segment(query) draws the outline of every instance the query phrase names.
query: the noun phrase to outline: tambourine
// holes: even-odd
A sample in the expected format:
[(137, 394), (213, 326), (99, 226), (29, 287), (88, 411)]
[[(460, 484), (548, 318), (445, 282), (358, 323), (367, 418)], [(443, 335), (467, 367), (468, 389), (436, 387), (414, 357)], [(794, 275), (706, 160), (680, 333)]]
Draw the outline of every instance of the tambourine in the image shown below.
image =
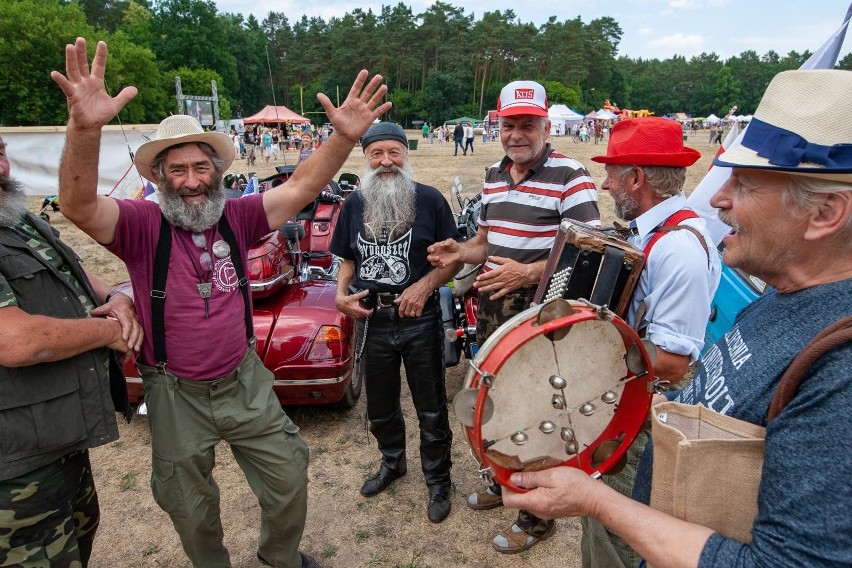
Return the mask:
[(636, 332), (609, 310), (583, 301), (558, 299), (527, 309), (500, 326), (482, 346), (473, 360), (463, 388), (454, 399), (454, 411), (464, 426), (465, 435), (484, 477), (517, 491), (523, 491), (508, 480), (512, 472), (534, 471), (562, 465), (576, 467), (594, 476), (614, 472), (624, 465), (622, 459), (647, 419), (653, 392), (653, 372), (651, 356)]

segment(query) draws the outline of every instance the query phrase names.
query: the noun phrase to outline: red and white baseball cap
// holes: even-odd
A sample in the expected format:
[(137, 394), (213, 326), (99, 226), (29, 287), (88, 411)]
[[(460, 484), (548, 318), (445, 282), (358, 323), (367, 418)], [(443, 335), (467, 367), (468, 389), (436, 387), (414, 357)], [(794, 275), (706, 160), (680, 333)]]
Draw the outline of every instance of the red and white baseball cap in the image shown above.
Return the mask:
[(535, 81), (515, 81), (508, 84), (502, 89), (497, 102), (497, 116), (530, 115), (548, 117), (548, 102), (544, 87)]

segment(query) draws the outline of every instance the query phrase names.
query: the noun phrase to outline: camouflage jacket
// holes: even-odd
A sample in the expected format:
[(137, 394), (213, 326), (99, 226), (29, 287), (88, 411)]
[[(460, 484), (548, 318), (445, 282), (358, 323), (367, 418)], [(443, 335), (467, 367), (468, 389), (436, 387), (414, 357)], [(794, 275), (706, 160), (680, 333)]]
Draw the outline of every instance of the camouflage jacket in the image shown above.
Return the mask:
[[(130, 414), (124, 377), (116, 359), (108, 349), (100, 348), (61, 361), (14, 368), (0, 366), (0, 480), (10, 479), (52, 462), (68, 452), (98, 446), (119, 438), (114, 410), (121, 410), (129, 420)], [(10, 287), (18, 307), (28, 313), (58, 318), (79, 318), (88, 316), (81, 300), (54, 268), (11, 230), (0, 227), (0, 286)], [(51, 245), (69, 267), (95, 305), (97, 300), (75, 253), (58, 239), (49, 225), (31, 214), (26, 219)]]

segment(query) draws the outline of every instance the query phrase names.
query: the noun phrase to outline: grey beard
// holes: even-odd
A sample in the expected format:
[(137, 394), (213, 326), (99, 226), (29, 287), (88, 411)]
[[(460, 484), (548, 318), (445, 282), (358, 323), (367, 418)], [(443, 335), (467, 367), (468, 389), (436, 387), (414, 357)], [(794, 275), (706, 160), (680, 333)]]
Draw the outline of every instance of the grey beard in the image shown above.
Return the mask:
[[(402, 167), (392, 166), (386, 168), (381, 166), (373, 170), (366, 168), (362, 178), (360, 192), (365, 203), (363, 220), (365, 225), (374, 232), (374, 238), (379, 236), (383, 227), (388, 228), (388, 241), (403, 234), (413, 225), (416, 214), (416, 186), (410, 166), (407, 162)], [(392, 170), (396, 175), (389, 178), (379, 175)]]
[(226, 199), (224, 189), (221, 184), (221, 176), (217, 174), (212, 181), (212, 187), (203, 186), (199, 188), (206, 192), (207, 199), (201, 205), (189, 205), (184, 202), (181, 196), (191, 192), (184, 190), (176, 190), (170, 182), (166, 181), (159, 187), (159, 206), (165, 218), (173, 225), (194, 233), (199, 233), (217, 223), (223, 212)]
[(5, 227), (12, 227), (18, 223), (28, 211), (27, 204), (27, 198), (24, 194), (22, 184), (13, 178), (5, 176), (0, 176), (0, 226)]
[(638, 200), (624, 193), (618, 199), (614, 199), (615, 205), (615, 214), (618, 218), (629, 221), (636, 219), (639, 215), (640, 206)]

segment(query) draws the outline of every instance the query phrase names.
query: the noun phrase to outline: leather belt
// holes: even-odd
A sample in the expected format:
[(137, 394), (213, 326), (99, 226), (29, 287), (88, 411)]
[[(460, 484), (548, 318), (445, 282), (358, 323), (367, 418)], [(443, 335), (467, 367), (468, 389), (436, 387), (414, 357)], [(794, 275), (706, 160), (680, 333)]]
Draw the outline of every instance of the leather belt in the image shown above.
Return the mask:
[(392, 308), (398, 306), (393, 302), (397, 299), (402, 295), (398, 293), (387, 293), (381, 292), (374, 295), (375, 302), (376, 308)]
[[(402, 293), (396, 293), (378, 292), (373, 294), (376, 309), (393, 309), (398, 308), (398, 305), (394, 303), (395, 300), (401, 297)], [(438, 304), (438, 291), (433, 291), (427, 299), (424, 305), (424, 310), (432, 307)]]

